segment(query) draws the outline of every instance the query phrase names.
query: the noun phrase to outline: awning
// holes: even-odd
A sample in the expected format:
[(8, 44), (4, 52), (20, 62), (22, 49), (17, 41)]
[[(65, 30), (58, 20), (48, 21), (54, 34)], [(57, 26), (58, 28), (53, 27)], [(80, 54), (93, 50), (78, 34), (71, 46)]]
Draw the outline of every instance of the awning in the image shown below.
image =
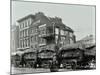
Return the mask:
[(42, 50), (38, 52), (41, 53), (45, 53), (50, 52), (54, 53), (54, 50)]
[(72, 44), (68, 44), (61, 47), (60, 50), (64, 50), (75, 49), (84, 49), (84, 45), (76, 43)]
[(43, 58), (52, 58), (55, 54), (55, 52), (51, 50), (43, 50), (39, 52), (38, 57)]
[(11, 54), (12, 55), (16, 55), (16, 54), (21, 56), (22, 55), (26, 53), (34, 52), (35, 54), (36, 51), (28, 49), (27, 50), (21, 51), (17, 51)]
[(96, 54), (96, 47), (94, 46), (90, 47), (88, 47), (86, 51), (85, 49), (85, 55), (90, 55), (95, 56)]

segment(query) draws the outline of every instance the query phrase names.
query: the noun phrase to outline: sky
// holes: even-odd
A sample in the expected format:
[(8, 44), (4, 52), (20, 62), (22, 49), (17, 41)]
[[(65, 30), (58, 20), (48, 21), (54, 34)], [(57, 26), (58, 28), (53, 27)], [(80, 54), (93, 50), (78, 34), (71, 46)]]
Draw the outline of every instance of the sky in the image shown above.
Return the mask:
[(12, 16), (12, 23), (10, 24), (14, 25), (18, 19), (19, 19), (30, 14), (34, 14), (33, 15), (38, 12), (43, 12), (46, 16), (50, 17), (54, 17), (56, 16), (62, 18), (63, 23), (67, 26), (68, 26), (74, 30), (74, 34), (76, 35), (76, 40), (79, 40), (87, 36), (88, 35), (93, 34), (91, 35), (95, 35), (95, 6), (90, 6), (78, 5), (66, 4), (62, 4), (46, 3), (35, 2), (19, 1), (12, 1), (12, 12), (11, 10)]

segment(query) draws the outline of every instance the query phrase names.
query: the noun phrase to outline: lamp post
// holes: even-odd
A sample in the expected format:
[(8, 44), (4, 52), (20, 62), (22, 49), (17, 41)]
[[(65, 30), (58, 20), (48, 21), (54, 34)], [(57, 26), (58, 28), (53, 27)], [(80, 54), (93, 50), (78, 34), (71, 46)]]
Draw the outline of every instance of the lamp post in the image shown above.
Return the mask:
[[(50, 71), (53, 72), (57, 72), (59, 67), (58, 66), (59, 57), (58, 59), (59, 55), (58, 54), (60, 43), (60, 30), (59, 32), (57, 42), (55, 40), (54, 44), (55, 42), (55, 48), (54, 46), (55, 51), (55, 55), (53, 56), (53, 60), (51, 64)], [(55, 26), (54, 27), (55, 23), (53, 23), (53, 33), (55, 37)], [(55, 38), (55, 39), (56, 39), (57, 38)]]

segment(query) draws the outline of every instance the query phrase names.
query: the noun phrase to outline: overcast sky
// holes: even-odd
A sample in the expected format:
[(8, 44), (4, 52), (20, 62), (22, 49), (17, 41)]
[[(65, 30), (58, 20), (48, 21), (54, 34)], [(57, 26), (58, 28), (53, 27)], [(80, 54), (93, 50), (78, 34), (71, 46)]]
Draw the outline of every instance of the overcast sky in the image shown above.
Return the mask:
[(46, 16), (53, 17), (57, 16), (61, 18), (62, 18), (63, 23), (68, 26), (72, 28), (75, 32), (74, 32), (76, 36), (77, 41), (78, 40), (81, 39), (86, 36), (91, 34), (95, 35), (95, 7), (93, 6), (88, 6), (76, 5), (60, 4), (56, 4), (44, 3), (30, 2), (14, 1), (12, 3), (12, 26), (16, 21), (17, 20), (27, 15), (31, 14), (35, 15), (34, 14), (38, 12), (43, 12)]

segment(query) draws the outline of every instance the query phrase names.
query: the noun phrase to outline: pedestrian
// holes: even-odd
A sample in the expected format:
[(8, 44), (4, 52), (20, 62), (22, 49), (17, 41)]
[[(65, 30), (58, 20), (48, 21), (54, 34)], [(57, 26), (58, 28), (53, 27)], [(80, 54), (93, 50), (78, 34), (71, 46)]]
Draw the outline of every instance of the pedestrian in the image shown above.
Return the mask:
[(53, 57), (53, 59), (50, 65), (50, 71), (53, 72), (57, 72), (58, 70), (58, 64), (57, 59), (55, 54)]

